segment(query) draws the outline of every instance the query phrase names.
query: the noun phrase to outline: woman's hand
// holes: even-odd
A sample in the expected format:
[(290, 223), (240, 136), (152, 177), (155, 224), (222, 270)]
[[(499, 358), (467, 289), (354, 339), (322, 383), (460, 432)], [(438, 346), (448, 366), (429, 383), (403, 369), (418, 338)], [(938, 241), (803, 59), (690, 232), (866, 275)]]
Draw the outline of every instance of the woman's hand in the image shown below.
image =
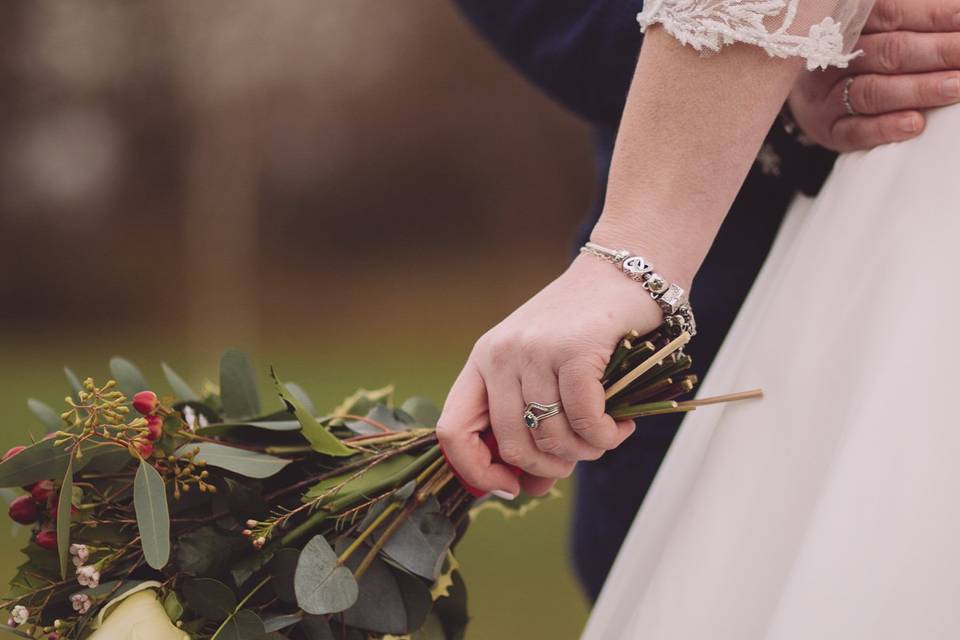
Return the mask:
[[(576, 259), (566, 272), (478, 340), (446, 401), (437, 431), (447, 457), (468, 484), (485, 491), (499, 490), (516, 496), (521, 488), (535, 495), (546, 493), (556, 479), (569, 476), (577, 461), (598, 459), (605, 451), (618, 447), (635, 429), (632, 421), (617, 422), (606, 414), (602, 376), (617, 341), (632, 328), (644, 334), (662, 323), (662, 311), (639, 284), (625, 277), (614, 265), (584, 254)], [(551, 403), (562, 402), (563, 413), (543, 420), (535, 430), (524, 424), (523, 414), (527, 402)], [(492, 426), (503, 462), (521, 468), (526, 474), (519, 479), (503, 464), (496, 463), (478, 435)]]

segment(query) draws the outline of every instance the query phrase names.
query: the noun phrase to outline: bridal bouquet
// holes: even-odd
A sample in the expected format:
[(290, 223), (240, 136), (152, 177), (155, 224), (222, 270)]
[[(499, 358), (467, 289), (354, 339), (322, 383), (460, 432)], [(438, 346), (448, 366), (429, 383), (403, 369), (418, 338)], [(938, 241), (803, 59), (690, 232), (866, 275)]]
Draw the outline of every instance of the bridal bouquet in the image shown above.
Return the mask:
[[(246, 355), (230, 350), (221, 359), (219, 387), (208, 382), (198, 394), (169, 367), (162, 365), (172, 396), (155, 394), (135, 366), (119, 357), (111, 360), (112, 379), (102, 384), (67, 373), (73, 389), (62, 413), (32, 399), (29, 404), (48, 432), (31, 445), (11, 448), (0, 463), (0, 487), (22, 488), (9, 503), (10, 518), (33, 529), (21, 564), (0, 604), (9, 611), (9, 631), (33, 639), (250, 640), (264, 638), (461, 638), (468, 620), (465, 586), (452, 550), (468, 526), (470, 511), (481, 493), (461, 483), (440, 452), (434, 430), (439, 410), (421, 397), (394, 404), (392, 388), (358, 392), (322, 417), (301, 388), (269, 371), (278, 402), (274, 410), (263, 408), (254, 371)], [(684, 373), (691, 361), (680, 349), (687, 340), (655, 332), (647, 336), (627, 335), (612, 356), (606, 376), (608, 411), (618, 419), (693, 409), (701, 402), (675, 402), (674, 398), (693, 389), (696, 379)], [(496, 451), (488, 431), (484, 440)]]

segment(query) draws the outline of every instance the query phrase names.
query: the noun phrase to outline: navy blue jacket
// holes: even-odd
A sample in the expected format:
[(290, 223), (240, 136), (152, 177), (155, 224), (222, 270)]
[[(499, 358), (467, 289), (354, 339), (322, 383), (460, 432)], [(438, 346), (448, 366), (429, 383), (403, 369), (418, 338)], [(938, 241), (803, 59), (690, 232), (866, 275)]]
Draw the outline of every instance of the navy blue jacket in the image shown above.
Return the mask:
[[(471, 23), (515, 68), (548, 95), (594, 125), (598, 190), (595, 206), (576, 239), (577, 247), (587, 238), (602, 205), (613, 144), (642, 40), (635, 16), (642, 8), (643, 0), (456, 0)], [(699, 333), (687, 349), (695, 361), (695, 371), (701, 375), (707, 370), (766, 257), (788, 205), (797, 190), (815, 194), (831, 167), (835, 156), (822, 149), (802, 146), (778, 124), (772, 128), (767, 140), (781, 160), (774, 174), (755, 165), (722, 227), (692, 287), (691, 302), (697, 314)], [(587, 593), (595, 599), (681, 420), (677, 415), (642, 419), (634, 436), (598, 461), (579, 465), (577, 473), (572, 548), (578, 575)]]

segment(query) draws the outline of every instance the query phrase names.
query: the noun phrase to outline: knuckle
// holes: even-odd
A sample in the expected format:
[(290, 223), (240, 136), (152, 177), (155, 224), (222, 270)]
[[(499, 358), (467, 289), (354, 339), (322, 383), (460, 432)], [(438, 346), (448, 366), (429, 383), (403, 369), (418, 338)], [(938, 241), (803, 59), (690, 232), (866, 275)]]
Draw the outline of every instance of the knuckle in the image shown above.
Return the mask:
[(880, 70), (886, 73), (895, 73), (901, 70), (907, 46), (906, 36), (901, 33), (890, 33), (883, 36), (876, 55), (877, 64)]
[(900, 4), (900, 0), (879, 0), (876, 4), (874, 8), (873, 16), (877, 29), (881, 31), (893, 31), (898, 30), (903, 23), (903, 10)]
[(865, 76), (860, 79), (859, 83), (853, 85), (859, 89), (859, 105), (853, 105), (859, 110), (865, 113), (875, 113), (879, 111), (882, 100), (882, 90), (880, 84), (875, 77)]
[(594, 418), (586, 416), (569, 417), (571, 429), (576, 433), (592, 444), (603, 449), (611, 449), (615, 444), (608, 435), (600, 427), (600, 421)]
[(499, 450), (500, 458), (506, 463), (513, 466), (522, 467), (527, 463), (528, 457), (524, 448), (519, 443), (509, 440), (499, 444)]
[(505, 367), (512, 359), (516, 351), (516, 338), (511, 334), (496, 333), (487, 335), (478, 342), (478, 348), (492, 368), (497, 369)]
[(541, 452), (559, 457), (565, 458), (567, 453), (563, 443), (557, 436), (543, 436), (535, 439), (536, 446)]

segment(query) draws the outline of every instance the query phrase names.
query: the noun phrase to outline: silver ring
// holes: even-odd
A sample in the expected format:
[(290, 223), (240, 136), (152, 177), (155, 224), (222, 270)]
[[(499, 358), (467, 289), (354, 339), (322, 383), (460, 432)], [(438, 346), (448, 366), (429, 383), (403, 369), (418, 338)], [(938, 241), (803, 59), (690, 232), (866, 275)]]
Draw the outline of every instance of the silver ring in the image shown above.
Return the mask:
[(857, 76), (850, 76), (845, 80), (841, 100), (846, 111), (849, 116), (857, 116), (859, 114), (853, 106), (851, 101), (850, 90)]
[(534, 402), (530, 402), (525, 407), (523, 417), (525, 425), (531, 430), (535, 430), (540, 426), (540, 422), (561, 413), (562, 407), (560, 402), (545, 404)]

